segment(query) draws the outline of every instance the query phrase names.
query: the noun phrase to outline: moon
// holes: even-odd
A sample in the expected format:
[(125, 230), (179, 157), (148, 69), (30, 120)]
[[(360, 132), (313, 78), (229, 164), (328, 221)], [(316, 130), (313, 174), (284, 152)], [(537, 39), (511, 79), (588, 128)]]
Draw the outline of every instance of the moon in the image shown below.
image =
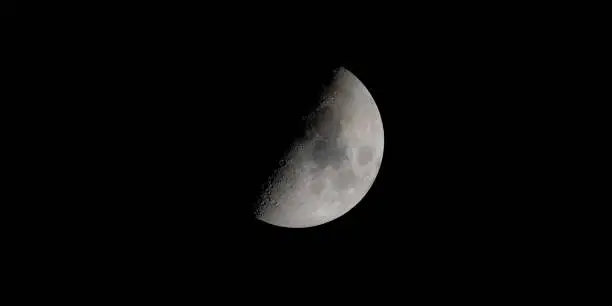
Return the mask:
[(268, 180), (255, 206), (255, 215), (257, 219), (276, 226), (291, 228), (303, 228), (317, 226), (339, 218), (357, 205), (369, 190), (378, 174), (382, 160), (384, 145), (384, 132), (380, 113), (370, 93), (357, 77), (344, 67), (336, 69), (331, 83), (326, 87), (316, 108), (306, 119), (306, 129), (303, 137), (296, 140), (282, 160), (280, 166)]

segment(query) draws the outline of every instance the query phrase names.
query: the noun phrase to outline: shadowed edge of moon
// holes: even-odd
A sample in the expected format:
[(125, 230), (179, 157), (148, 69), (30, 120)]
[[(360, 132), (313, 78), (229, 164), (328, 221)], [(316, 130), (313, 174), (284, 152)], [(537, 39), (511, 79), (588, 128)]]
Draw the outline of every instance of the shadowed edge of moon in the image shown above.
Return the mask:
[[(337, 140), (338, 136), (342, 129), (339, 117), (343, 117), (330, 110), (329, 99), (324, 106), (318, 109), (321, 113), (309, 117), (314, 125), (309, 126), (316, 135), (319, 142), (314, 142), (310, 152), (312, 160), (316, 165), (316, 169), (310, 169), (310, 174), (317, 177), (316, 172), (322, 171), (329, 166), (334, 169), (332, 177), (319, 177), (307, 183), (307, 192), (320, 197), (328, 187), (339, 191), (352, 190), (355, 184), (360, 178), (353, 167), (341, 167), (348, 160), (354, 160), (348, 164), (358, 165), (362, 167), (374, 162), (374, 158), (380, 154), (375, 163), (368, 167), (374, 167), (374, 177), (370, 177), (368, 187), (364, 192), (368, 192), (379, 170), (382, 157), (382, 143), (380, 149), (368, 145), (352, 146), (357, 148), (350, 157), (346, 154), (351, 146), (341, 145)], [(300, 228), (317, 226), (333, 220), (345, 214), (347, 210), (343, 210), (336, 215), (331, 215), (314, 220), (312, 216), (295, 216), (295, 213), (287, 212), (282, 214), (282, 219), (276, 220), (271, 216), (264, 212), (267, 216), (260, 214), (257, 218), (272, 225), (291, 228)], [(369, 95), (366, 87), (348, 70), (340, 68), (335, 78), (334, 85), (336, 89), (334, 95), (341, 91), (346, 95), (340, 99), (354, 101), (356, 92), (363, 91)], [(378, 118), (369, 120), (381, 120), (379, 111), (373, 99), (370, 95), (366, 100), (373, 104)], [(351, 208), (359, 204), (357, 203), (350, 203)], [(338, 84), (337, 79), (343, 79), (342, 84)], [(277, 207), (277, 209), (283, 210), (287, 207)], [(322, 205), (319, 209), (323, 209), (328, 205)], [(384, 137), (381, 132), (380, 137)], [(320, 114), (320, 117), (315, 117)]]

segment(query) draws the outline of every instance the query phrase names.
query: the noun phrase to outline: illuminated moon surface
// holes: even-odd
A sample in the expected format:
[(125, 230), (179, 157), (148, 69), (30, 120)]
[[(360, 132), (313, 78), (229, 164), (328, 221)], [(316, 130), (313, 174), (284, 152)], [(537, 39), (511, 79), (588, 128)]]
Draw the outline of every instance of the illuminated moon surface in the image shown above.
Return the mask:
[(384, 142), (383, 125), (379, 111), (370, 93), (357, 77), (344, 68), (338, 68), (335, 73), (332, 82), (325, 90), (316, 109), (308, 118), (305, 136), (295, 141), (282, 161), (280, 166), (270, 178), (261, 195), (255, 209), (255, 216), (260, 220), (276, 226), (292, 228), (301, 228), (317, 226), (331, 221), (345, 214), (361, 201), (372, 185), (379, 171), (383, 156)]

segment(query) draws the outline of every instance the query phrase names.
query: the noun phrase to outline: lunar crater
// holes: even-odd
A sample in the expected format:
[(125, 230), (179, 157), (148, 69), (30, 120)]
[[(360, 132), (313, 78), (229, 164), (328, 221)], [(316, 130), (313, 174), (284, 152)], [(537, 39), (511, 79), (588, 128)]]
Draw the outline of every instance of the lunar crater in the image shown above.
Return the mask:
[(316, 110), (303, 119), (307, 120), (304, 133), (292, 148), (288, 158), (277, 170), (274, 179), (269, 181), (267, 188), (256, 210), (256, 216), (261, 220), (274, 225), (293, 228), (316, 226), (333, 220), (341, 216), (358, 204), (371, 187), (380, 167), (384, 146), (384, 137), (380, 115), (372, 97), (364, 86), (354, 75), (344, 68), (339, 68), (331, 83), (324, 93)]
[(325, 182), (321, 180), (312, 180), (309, 186), (310, 188), (310, 190), (313, 194), (318, 195), (322, 192), (325, 186)]
[(350, 169), (344, 169), (338, 172), (338, 174), (334, 181), (334, 186), (339, 189), (343, 190), (353, 186), (357, 181), (358, 177), (354, 174), (353, 170), (349, 168)]
[(358, 151), (358, 155), (357, 160), (360, 165), (363, 166), (371, 162), (373, 158), (374, 154), (374, 150), (372, 147), (368, 146), (361, 146)]

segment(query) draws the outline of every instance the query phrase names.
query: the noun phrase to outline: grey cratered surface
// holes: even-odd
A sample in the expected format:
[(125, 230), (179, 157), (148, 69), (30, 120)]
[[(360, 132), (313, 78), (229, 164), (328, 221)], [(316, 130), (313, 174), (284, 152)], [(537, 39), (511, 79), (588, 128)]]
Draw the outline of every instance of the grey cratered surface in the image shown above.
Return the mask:
[(371, 187), (379, 170), (383, 155), (384, 141), (383, 126), (379, 111), (371, 95), (364, 85), (348, 70), (341, 68), (335, 72), (333, 81), (325, 91), (317, 108), (308, 118), (308, 127), (304, 137), (296, 140), (276, 171), (270, 178), (262, 194), (255, 211), (256, 217), (264, 222), (282, 227), (297, 228), (317, 226), (333, 220), (343, 215), (358, 204)]

